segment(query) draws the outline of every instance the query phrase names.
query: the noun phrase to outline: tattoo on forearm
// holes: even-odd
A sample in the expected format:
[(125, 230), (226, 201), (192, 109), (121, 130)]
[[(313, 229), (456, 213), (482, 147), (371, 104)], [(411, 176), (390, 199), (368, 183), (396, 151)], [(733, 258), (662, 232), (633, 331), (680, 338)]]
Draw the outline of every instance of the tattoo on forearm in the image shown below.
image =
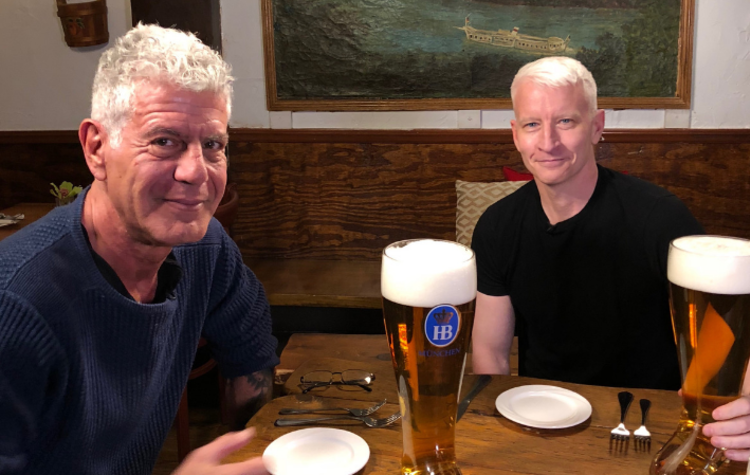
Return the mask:
[(245, 377), (250, 387), (254, 389), (255, 396), (262, 396), (270, 392), (272, 388), (273, 375), (270, 369), (265, 369), (246, 376)]
[(248, 421), (264, 404), (272, 399), (273, 377), (273, 373), (272, 369), (265, 369), (229, 381), (229, 385), (232, 393), (230, 396), (234, 404), (230, 404), (234, 408), (233, 429), (242, 429)]

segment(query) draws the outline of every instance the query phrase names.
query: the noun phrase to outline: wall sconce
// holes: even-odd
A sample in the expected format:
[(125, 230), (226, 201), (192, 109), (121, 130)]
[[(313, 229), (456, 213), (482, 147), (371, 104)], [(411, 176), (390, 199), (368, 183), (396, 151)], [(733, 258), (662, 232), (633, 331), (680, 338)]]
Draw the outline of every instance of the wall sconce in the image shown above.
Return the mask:
[(109, 39), (106, 0), (97, 0), (85, 3), (67, 4), (65, 0), (57, 0), (57, 14), (61, 20), (66, 42), (70, 47), (76, 47), (89, 46), (107, 43)]

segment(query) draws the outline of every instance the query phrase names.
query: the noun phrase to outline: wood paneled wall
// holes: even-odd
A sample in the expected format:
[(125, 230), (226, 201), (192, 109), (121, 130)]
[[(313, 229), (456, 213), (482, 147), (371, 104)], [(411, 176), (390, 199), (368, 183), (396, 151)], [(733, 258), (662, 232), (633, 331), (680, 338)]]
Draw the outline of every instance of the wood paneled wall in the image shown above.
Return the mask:
[[(502, 165), (524, 170), (508, 131), (282, 131), (246, 129), (231, 131), (230, 179), (238, 184), (240, 211), (234, 227), (234, 236), (246, 257), (284, 258), (378, 259), (382, 248), (395, 240), (418, 237), (453, 239), (455, 235), (455, 180), (478, 181), (503, 181)], [(600, 164), (660, 184), (682, 199), (710, 233), (750, 238), (750, 131), (739, 130), (607, 131), (596, 152)], [(0, 132), (0, 206), (5, 207), (20, 201), (51, 201), (49, 182), (67, 180), (83, 185), (92, 181), (73, 132)]]
[(52, 182), (57, 184), (67, 180), (77, 185), (86, 185), (92, 182), (93, 178), (86, 165), (76, 131), (40, 131), (38, 132), (0, 132), (0, 209), (22, 202), (43, 202), (54, 203), (54, 198), (49, 192)]
[[(420, 237), (451, 239), (455, 237), (455, 180), (490, 182), (504, 180), (502, 165), (523, 171), (522, 161), (508, 131), (355, 132), (293, 131), (238, 131), (233, 138), (230, 170), (241, 197), (241, 212), (235, 225), (235, 237), (245, 255), (284, 258), (378, 259), (382, 248), (395, 240)], [(597, 147), (597, 159), (603, 165), (664, 186), (683, 200), (710, 233), (750, 237), (750, 131), (680, 131), (619, 131), (605, 133), (605, 140)]]

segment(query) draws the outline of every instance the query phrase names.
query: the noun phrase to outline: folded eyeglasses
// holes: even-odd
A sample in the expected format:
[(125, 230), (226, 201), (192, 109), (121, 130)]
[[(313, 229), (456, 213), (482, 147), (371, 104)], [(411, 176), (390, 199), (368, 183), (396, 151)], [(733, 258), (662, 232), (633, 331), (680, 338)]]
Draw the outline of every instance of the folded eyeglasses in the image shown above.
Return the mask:
[(373, 390), (369, 386), (375, 379), (375, 375), (367, 371), (356, 369), (350, 369), (339, 372), (335, 372), (320, 370), (307, 373), (300, 378), (300, 384), (303, 388), (302, 393), (305, 394), (314, 388), (325, 387), (333, 385), (352, 386), (357, 386), (369, 392)]

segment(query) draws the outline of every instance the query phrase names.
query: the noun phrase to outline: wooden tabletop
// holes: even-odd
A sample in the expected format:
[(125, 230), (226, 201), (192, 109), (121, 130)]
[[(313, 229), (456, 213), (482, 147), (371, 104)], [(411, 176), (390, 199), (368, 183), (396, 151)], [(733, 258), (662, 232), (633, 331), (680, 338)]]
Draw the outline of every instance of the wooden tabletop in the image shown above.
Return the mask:
[(19, 222), (13, 225), (5, 226), (0, 228), (0, 240), (4, 239), (19, 230), (42, 217), (54, 208), (54, 203), (21, 203), (2, 210), (0, 212), (7, 215), (15, 215), (21, 213), (25, 215), (25, 218)]
[[(293, 372), (310, 359), (310, 355), (324, 355), (328, 357), (344, 359), (354, 362), (366, 367), (370, 364), (379, 361), (391, 362), (391, 358), (385, 334), (372, 334), (362, 335), (342, 334), (296, 333), (290, 337), (281, 355), (280, 363), (277, 367), (277, 373), (283, 374), (283, 381), (286, 381)], [(516, 336), (511, 346), (510, 359), (510, 369), (511, 375), (518, 375), (518, 340)], [(471, 357), (467, 361), (467, 372), (471, 373)]]
[[(649, 465), (658, 450), (676, 429), (681, 407), (680, 399), (675, 391), (630, 389), (636, 398), (626, 418), (626, 426), (632, 430), (640, 426), (640, 412), (637, 401), (641, 398), (649, 398), (653, 404), (646, 424), (654, 437), (650, 447), (640, 449), (631, 441), (619, 450), (610, 440), (610, 430), (619, 423), (620, 412), (617, 394), (622, 389), (564, 383), (512, 376), (495, 376), (492, 381), (474, 400), (456, 429), (456, 448), (459, 464), (464, 474), (589, 474), (598, 473), (631, 475), (648, 472)], [(335, 357), (320, 356), (324, 352), (311, 350), (287, 381), (285, 387), (289, 395), (273, 400), (254, 416), (248, 424), (257, 428), (257, 436), (249, 445), (231, 456), (226, 461), (237, 461), (261, 455), (270, 442), (285, 434), (302, 427), (277, 428), (273, 425), (282, 407), (312, 408), (323, 407), (366, 407), (385, 398), (389, 401), (376, 415), (383, 417), (398, 410), (396, 385), (391, 362), (381, 350), (386, 345), (382, 334), (382, 346), (365, 341), (359, 347), (363, 349), (351, 357), (339, 354)], [(573, 390), (591, 402), (593, 412), (589, 420), (573, 428), (558, 430), (542, 430), (524, 427), (501, 416), (495, 408), (495, 399), (506, 389), (529, 384), (548, 384)], [(319, 426), (343, 428), (359, 435), (370, 445), (371, 457), (362, 474), (398, 474), (401, 454), (401, 423), (386, 428), (370, 429), (355, 421), (336, 421)], [(376, 374), (372, 392), (335, 386), (314, 390), (315, 394), (302, 395), (298, 385), (300, 375), (315, 369), (338, 371), (349, 369), (365, 369)], [(475, 375), (466, 375), (462, 387), (462, 394), (467, 393), (476, 379)], [(301, 352), (299, 345), (286, 357), (282, 353), (282, 361), (293, 362)], [(357, 336), (347, 335), (350, 340)]]

